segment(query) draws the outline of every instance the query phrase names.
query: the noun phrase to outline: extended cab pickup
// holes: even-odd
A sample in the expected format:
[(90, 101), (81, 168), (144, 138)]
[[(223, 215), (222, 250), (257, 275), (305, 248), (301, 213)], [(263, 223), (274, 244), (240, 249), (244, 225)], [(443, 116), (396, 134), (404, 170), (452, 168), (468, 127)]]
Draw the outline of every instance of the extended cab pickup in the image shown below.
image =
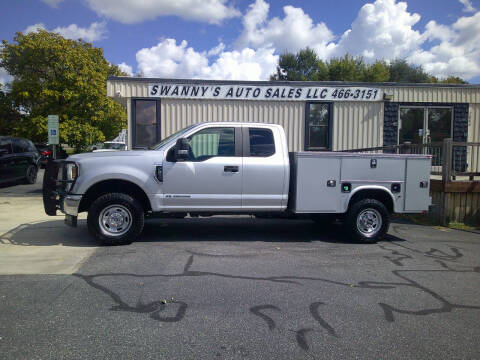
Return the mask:
[(285, 218), (307, 217), (320, 222), (338, 218), (344, 222), (349, 235), (354, 239), (366, 242), (375, 242), (387, 233), (390, 213), (425, 212), (430, 204), (429, 187), (431, 156), (426, 155), (358, 154), (340, 152), (288, 152), (287, 141), (283, 128), (278, 125), (254, 123), (203, 123), (190, 126), (168, 137), (150, 150), (77, 154), (61, 161), (49, 162), (45, 173), (43, 187), (44, 206), (47, 215), (55, 215), (58, 209), (66, 214), (66, 223), (75, 226), (79, 212), (88, 212), (88, 228), (94, 237), (106, 245), (129, 244), (141, 234), (146, 216), (206, 216), (224, 214), (280, 215)]

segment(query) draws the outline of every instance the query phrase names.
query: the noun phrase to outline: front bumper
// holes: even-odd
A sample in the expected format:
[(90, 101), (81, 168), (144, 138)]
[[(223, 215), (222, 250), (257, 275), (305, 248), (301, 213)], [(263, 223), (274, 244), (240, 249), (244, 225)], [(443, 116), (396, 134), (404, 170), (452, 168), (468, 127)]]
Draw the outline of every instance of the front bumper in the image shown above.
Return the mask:
[(79, 207), (82, 197), (82, 195), (66, 195), (65, 197), (61, 197), (60, 200), (60, 210), (65, 214), (73, 216), (78, 216), (78, 211)]

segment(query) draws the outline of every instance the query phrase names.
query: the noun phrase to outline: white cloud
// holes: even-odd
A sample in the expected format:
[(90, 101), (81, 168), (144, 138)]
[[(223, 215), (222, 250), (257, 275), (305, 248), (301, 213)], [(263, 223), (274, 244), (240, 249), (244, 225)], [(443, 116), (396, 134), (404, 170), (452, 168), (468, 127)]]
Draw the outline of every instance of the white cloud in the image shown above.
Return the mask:
[(281, 19), (277, 17), (268, 20), (269, 4), (263, 0), (256, 0), (249, 8), (243, 19), (243, 31), (237, 42), (237, 47), (242, 48), (248, 46), (256, 48), (273, 47), (279, 52), (288, 51), (295, 52), (307, 46), (314, 49), (321, 58), (327, 58), (335, 46), (331, 42), (334, 38), (333, 34), (323, 22), (315, 24), (309, 15), (305, 14), (302, 9), (291, 6), (287, 6), (283, 7), (284, 17)]
[(119, 69), (124, 72), (129, 76), (133, 76), (133, 71), (132, 66), (129, 65), (124, 62), (118, 64)]
[[(224, 51), (222, 44), (209, 52), (196, 52), (184, 39), (178, 46), (175, 39), (164, 39), (153, 47), (139, 50), (136, 55), (139, 70), (145, 77), (186, 78), (252, 80), (259, 80), (266, 79), (275, 69), (279, 57), (274, 54), (274, 50), (270, 48), (264, 48), (256, 50), (248, 48), (232, 51)], [(209, 54), (218, 53), (218, 58), (210, 64), (209, 60)]]
[(41, 0), (45, 3), (51, 7), (55, 8), (59, 6), (57, 5), (63, 1), (64, 0)]
[(426, 71), (441, 78), (452, 75), (470, 79), (480, 75), (480, 11), (471, 16), (462, 17), (452, 24), (438, 24), (431, 20), (423, 29), (417, 28), (421, 16), (408, 11), (406, 3), (395, 0), (377, 0), (362, 6), (351, 26), (343, 35), (336, 39), (325, 23), (316, 23), (302, 9), (289, 6), (283, 8), (284, 16), (269, 18), (269, 4), (264, 0), (257, 0), (249, 6), (242, 20), (243, 28), (232, 50), (222, 42), (209, 51), (198, 51), (189, 46), (185, 40), (179, 43), (174, 39), (164, 39), (155, 46), (137, 51), (138, 68), (145, 76), (177, 78), (238, 79), (265, 80), (275, 71), (278, 54), (286, 50), (295, 52), (307, 46), (314, 49), (322, 59), (329, 59), (335, 56), (344, 56), (347, 52), (354, 56), (363, 55), (368, 62), (378, 59), (392, 60), (398, 58), (404, 58), (412, 64), (423, 66)]
[(420, 15), (409, 13), (405, 2), (397, 2), (394, 0), (378, 0), (373, 3), (366, 4), (360, 10), (350, 29), (345, 32), (342, 36), (335, 51), (335, 55), (341, 56), (347, 52), (356, 55), (362, 55), (368, 60), (383, 59), (390, 59), (404, 56), (416, 50), (421, 44), (423, 40), (420, 32), (413, 29), (413, 27), (420, 19)]
[(480, 11), (474, 15), (469, 17), (462, 17), (450, 26), (440, 25), (433, 21), (429, 22), (426, 27), (425, 35), (428, 39), (441, 41), (440, 43), (426, 50), (420, 49), (410, 55), (407, 59), (411, 62), (423, 66), (426, 71), (440, 77), (446, 77), (452, 75), (458, 76), (467, 79), (480, 75)]
[(93, 10), (99, 15), (107, 17), (123, 23), (129, 24), (142, 22), (148, 20), (152, 20), (160, 16), (166, 16), (170, 15), (177, 16), (187, 19), (216, 24), (220, 23), (224, 20), (230, 18), (235, 17), (240, 15), (239, 11), (233, 7), (226, 4), (228, 0), (141, 0), (87, 0), (90, 7)]
[(106, 22), (97, 23), (99, 22), (94, 22), (87, 28), (80, 27), (75, 24), (71, 24), (66, 27), (58, 27), (52, 30), (48, 30), (43, 23), (39, 23), (32, 25), (28, 26), (22, 33), (26, 34), (40, 30), (46, 30), (51, 31), (59, 34), (66, 38), (72, 39), (76, 40), (81, 38), (86, 41), (91, 42), (98, 41), (106, 38), (107, 36)]
[(476, 8), (472, 6), (471, 0), (459, 0), (460, 3), (464, 6), (463, 11), (466, 12), (475, 12), (476, 10)]

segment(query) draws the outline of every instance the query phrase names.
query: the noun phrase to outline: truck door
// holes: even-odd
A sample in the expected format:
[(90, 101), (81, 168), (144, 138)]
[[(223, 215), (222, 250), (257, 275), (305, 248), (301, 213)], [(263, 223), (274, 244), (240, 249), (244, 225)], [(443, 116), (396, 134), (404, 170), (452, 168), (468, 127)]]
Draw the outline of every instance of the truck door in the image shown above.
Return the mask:
[(241, 127), (212, 126), (200, 130), (187, 138), (190, 147), (188, 161), (171, 162), (167, 159), (164, 163), (163, 187), (164, 191), (164, 208), (179, 211), (195, 210), (208, 212), (210, 210), (241, 210), (241, 181), (243, 173), (241, 147)]
[(280, 137), (276, 130), (266, 127), (252, 127), (243, 127), (243, 154), (242, 205), (243, 210), (281, 210), (285, 183), (285, 161), (282, 147), (276, 145), (281, 144)]

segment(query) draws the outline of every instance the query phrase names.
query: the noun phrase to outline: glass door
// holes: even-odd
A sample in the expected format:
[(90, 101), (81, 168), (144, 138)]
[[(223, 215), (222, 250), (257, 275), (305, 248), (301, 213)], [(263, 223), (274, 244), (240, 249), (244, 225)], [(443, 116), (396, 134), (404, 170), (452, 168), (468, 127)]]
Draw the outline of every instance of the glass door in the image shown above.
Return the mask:
[(405, 143), (416, 144), (424, 144), (425, 130), (424, 132), (425, 124), (425, 108), (420, 108), (410, 107), (408, 108), (400, 108), (399, 140), (400, 145)]

